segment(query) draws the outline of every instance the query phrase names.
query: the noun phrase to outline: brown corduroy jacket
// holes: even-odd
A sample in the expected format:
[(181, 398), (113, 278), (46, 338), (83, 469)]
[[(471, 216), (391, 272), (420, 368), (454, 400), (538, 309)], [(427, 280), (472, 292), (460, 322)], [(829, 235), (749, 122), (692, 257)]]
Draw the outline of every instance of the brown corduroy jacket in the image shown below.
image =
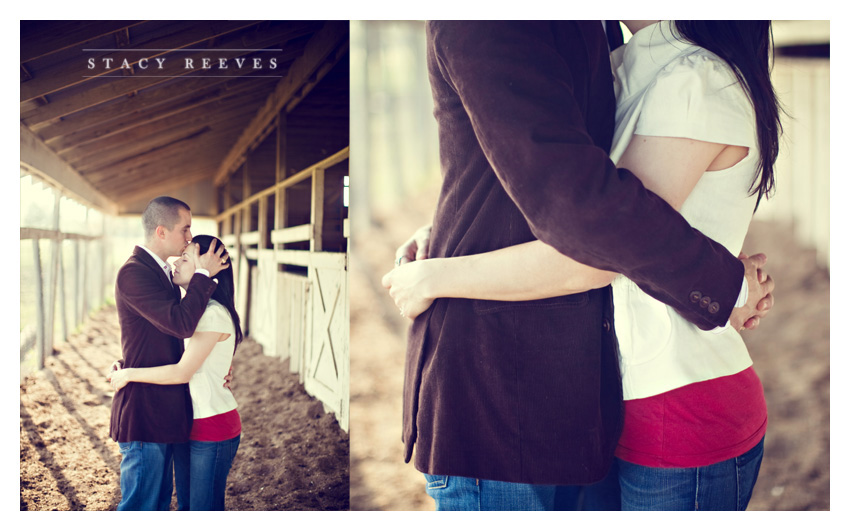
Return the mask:
[[(480, 22), (428, 22), (427, 29), (428, 66), (439, 132), (443, 185), (431, 229), (431, 257), (461, 256), (489, 251), (538, 238), (582, 263), (623, 274), (705, 330), (726, 323), (741, 287), (744, 265), (722, 247), (695, 230), (661, 198), (646, 190), (631, 172), (617, 169), (608, 157), (614, 126), (615, 101), (605, 33), (600, 21)], [(602, 479), (610, 466), (622, 424), (622, 404), (610, 288), (526, 303), (441, 298), (416, 319), (410, 331), (405, 369), (403, 434), (406, 456), (422, 472), (537, 484), (586, 484)], [(702, 306), (697, 302), (706, 296), (717, 304)]]
[[(200, 274), (193, 275), (184, 298), (180, 299), (180, 288), (172, 284), (149, 253), (137, 246), (131, 256), (118, 272), (115, 291), (116, 303), (120, 325), (124, 368), (151, 367), (177, 363), (183, 352), (183, 338), (191, 337), (217, 285), (212, 279)], [(163, 443), (178, 443), (188, 441), (193, 419), (191, 400), (187, 384), (160, 385), (132, 382), (117, 392), (113, 399), (110, 423), (110, 437), (117, 442), (137, 441)]]

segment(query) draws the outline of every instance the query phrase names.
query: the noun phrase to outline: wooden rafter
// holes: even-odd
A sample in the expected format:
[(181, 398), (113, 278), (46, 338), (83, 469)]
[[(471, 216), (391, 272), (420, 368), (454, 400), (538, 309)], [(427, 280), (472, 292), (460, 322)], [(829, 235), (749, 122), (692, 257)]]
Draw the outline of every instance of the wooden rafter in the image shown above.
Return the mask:
[(259, 137), (263, 138), (273, 129), (275, 121), (280, 111), (307, 85), (318, 82), (343, 55), (348, 50), (349, 42), (347, 31), (341, 31), (347, 22), (326, 22), (324, 27), (313, 36), (305, 48), (304, 55), (294, 62), (287, 76), (280, 82), (228, 153), (214, 178), (214, 184), (219, 185), (237, 168), (244, 162), (247, 153)]
[(21, 64), (38, 59), (44, 56), (81, 45), (94, 39), (125, 29), (131, 28), (143, 23), (142, 21), (21, 21)]
[(237, 97), (242, 96), (256, 99), (256, 93), (267, 93), (269, 85), (274, 82), (270, 80), (256, 80), (251, 83), (232, 84), (218, 83), (207, 90), (189, 94), (175, 100), (152, 106), (147, 112), (121, 116), (86, 129), (45, 141), (60, 154), (72, 148), (86, 145), (95, 142), (99, 144), (113, 137), (130, 132), (134, 134), (145, 134), (145, 127), (149, 125), (166, 129), (180, 124), (201, 113), (206, 114), (228, 106), (238, 101)]
[[(228, 154), (242, 141), (237, 151), (251, 153), (251, 184), (262, 188), (270, 185), (287, 173), (269, 147), (268, 135), (275, 130), (277, 119), (298, 106), (288, 133), (293, 165), (309, 164), (311, 155), (298, 156), (328, 142), (327, 133), (337, 127), (347, 129), (343, 115), (348, 102), (347, 83), (325, 76), (348, 51), (347, 22), (219, 21), (213, 23), (168, 21), (113, 23), (105, 21), (84, 23), (39, 21), (22, 25), (21, 97), (38, 96), (21, 102), (21, 169), (37, 174), (58, 175), (56, 182), (66, 194), (107, 212), (128, 212), (139, 208), (145, 198), (164, 193), (208, 194), (198, 183), (212, 183)], [(176, 57), (228, 57), (267, 58), (270, 52), (232, 53), (224, 50), (260, 50), (274, 48), (277, 78), (254, 78), (254, 72), (228, 70), (229, 78), (201, 77), (202, 71), (186, 76), (182, 68), (163, 72), (173, 77), (147, 80), (130, 51), (157, 43), (164, 48), (194, 42)], [(114, 55), (127, 57), (134, 68), (117, 71), (114, 63), (109, 73), (81, 82), (67, 82), (68, 64), (86, 62), (81, 48), (125, 50)], [(242, 28), (219, 35), (197, 33), (212, 24), (220, 30), (226, 24), (241, 24)], [(242, 170), (233, 189), (237, 202), (245, 195)], [(265, 120), (261, 109), (274, 105), (274, 120)], [(210, 47), (210, 52), (196, 52), (192, 50)], [(30, 46), (40, 45), (40, 51), (31, 52)], [(214, 212), (216, 208), (207, 206), (204, 211)], [(298, 105), (306, 97), (309, 105)], [(315, 135), (310, 123), (318, 125)], [(72, 34), (71, 44), (63, 39)]]
[[(93, 107), (97, 105), (165, 82), (167, 78), (147, 78), (135, 77), (130, 78), (108, 79), (99, 78), (88, 83), (85, 91), (79, 91), (62, 98), (57, 98), (52, 102), (24, 115), (23, 120), (26, 125), (32, 127)], [(260, 49), (280, 44), (292, 34), (292, 30), (281, 29), (275, 32), (264, 33), (249, 41), (243, 36), (236, 36), (225, 40), (219, 45), (226, 50), (234, 50), (243, 49), (247, 46), (253, 49)], [(157, 74), (172, 79), (192, 74), (192, 69), (186, 69), (182, 63), (170, 62)], [(208, 58), (209, 52), (186, 53), (184, 58), (193, 60), (193, 64), (201, 64), (204, 58)], [(234, 59), (244, 54), (240, 51), (216, 51), (216, 58)]]
[[(152, 69), (156, 67), (156, 58), (164, 56), (174, 50), (191, 47), (207, 40), (212, 37), (234, 32), (254, 25), (258, 21), (222, 21), (220, 22), (194, 24), (178, 33), (145, 42), (134, 43), (133, 48), (144, 48), (146, 51), (126, 51), (117, 55), (111, 52), (93, 52), (78, 56), (80, 61), (67, 61), (54, 68), (41, 72), (31, 80), (21, 86), (20, 101), (25, 101), (56, 92), (78, 84), (86, 83), (100, 76), (127, 72), (122, 67), (122, 61), (114, 59), (118, 57), (126, 61), (132, 67), (138, 66), (140, 60), (147, 59), (147, 68)], [(129, 34), (122, 38), (125, 30), (119, 30), (116, 34), (117, 48), (129, 48)], [(111, 68), (103, 68), (105, 58), (111, 58)], [(88, 60), (93, 60), (96, 68), (88, 70)]]
[(123, 132), (105, 137), (102, 141), (73, 148), (62, 153), (64, 158), (73, 164), (84, 161), (87, 166), (102, 160), (143, 151), (148, 143), (161, 141), (168, 137), (178, 136), (188, 130), (236, 119), (244, 121), (247, 113), (256, 108), (256, 98), (252, 98), (252, 94), (248, 93), (227, 101), (216, 101), (200, 109), (208, 112), (185, 112)]

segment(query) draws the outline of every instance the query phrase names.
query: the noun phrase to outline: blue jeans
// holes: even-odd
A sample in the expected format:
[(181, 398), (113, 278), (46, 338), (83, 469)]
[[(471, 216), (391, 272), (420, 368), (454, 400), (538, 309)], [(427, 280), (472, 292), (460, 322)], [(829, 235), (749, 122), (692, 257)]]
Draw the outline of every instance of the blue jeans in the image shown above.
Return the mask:
[(710, 466), (690, 468), (661, 468), (647, 467), (626, 462), (618, 459), (623, 510), (732, 511), (742, 511), (746, 509), (757, 479), (763, 455), (763, 440), (753, 448), (740, 456)]
[(174, 456), (175, 479), (178, 502), (178, 510), (209, 511), (225, 511), (225, 493), (226, 481), (240, 442), (241, 434), (229, 440), (216, 442), (196, 441), (175, 445)]
[(122, 498), (117, 507), (118, 511), (128, 511), (157, 510), (166, 511), (170, 508), (173, 486), (172, 477), (173, 445), (169, 444), (133, 441), (124, 443), (119, 442), (119, 449), (122, 456), (120, 467), (120, 482)]
[(619, 510), (619, 492), (615, 487), (612, 492), (610, 477), (616, 482), (616, 469), (606, 479), (596, 484), (585, 486), (567, 486), (539, 485), (476, 479), (458, 476), (434, 475), (425, 474), (426, 482), (426, 491), (435, 501), (437, 511), (528, 511), (561, 510), (565, 511), (580, 510)]

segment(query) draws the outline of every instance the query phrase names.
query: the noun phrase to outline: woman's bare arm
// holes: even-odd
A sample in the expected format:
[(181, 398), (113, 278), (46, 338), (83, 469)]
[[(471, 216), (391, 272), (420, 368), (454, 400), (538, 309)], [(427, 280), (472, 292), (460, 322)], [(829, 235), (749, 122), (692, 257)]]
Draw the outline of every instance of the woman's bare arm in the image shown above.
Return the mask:
[[(405, 316), (413, 318), (426, 309), (434, 299), (446, 297), (513, 301), (532, 300), (576, 293), (605, 286), (615, 278), (616, 274), (592, 268), (566, 257), (539, 240), (476, 255), (416, 261), (397, 268), (384, 276), (383, 283)], [(642, 136), (635, 134), (618, 165), (630, 169), (650, 189), (678, 210), (705, 171), (731, 166), (746, 155), (746, 148), (679, 138)]]
[(111, 381), (113, 387), (116, 391), (123, 387), (130, 382), (138, 382), (165, 385), (187, 383), (208, 357), (217, 342), (225, 339), (230, 335), (217, 332), (196, 332), (191, 338), (183, 355), (178, 363), (174, 364), (154, 367), (136, 368), (128, 368), (116, 371), (112, 374)]

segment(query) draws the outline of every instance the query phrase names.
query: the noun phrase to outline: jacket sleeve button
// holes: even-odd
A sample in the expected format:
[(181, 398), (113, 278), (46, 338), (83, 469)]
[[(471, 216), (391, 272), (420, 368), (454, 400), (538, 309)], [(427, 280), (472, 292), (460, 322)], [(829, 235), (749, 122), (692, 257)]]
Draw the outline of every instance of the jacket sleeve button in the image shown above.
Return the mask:
[(699, 304), (701, 308), (708, 308), (711, 303), (711, 299), (707, 296), (700, 298)]
[(720, 309), (720, 306), (718, 302), (713, 302), (709, 305), (708, 309), (709, 313), (714, 314), (718, 313)]
[(699, 291), (692, 291), (689, 296), (689, 299), (691, 303), (698, 303), (702, 297), (702, 293)]

